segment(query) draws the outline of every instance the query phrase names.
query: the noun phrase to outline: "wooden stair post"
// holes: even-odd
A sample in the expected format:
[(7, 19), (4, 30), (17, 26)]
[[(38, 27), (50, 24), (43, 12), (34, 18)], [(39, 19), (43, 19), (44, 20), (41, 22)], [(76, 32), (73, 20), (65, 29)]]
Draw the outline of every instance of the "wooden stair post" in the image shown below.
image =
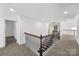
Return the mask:
[(40, 56), (43, 56), (42, 45), (42, 40), (43, 38), (41, 34), (40, 37)]

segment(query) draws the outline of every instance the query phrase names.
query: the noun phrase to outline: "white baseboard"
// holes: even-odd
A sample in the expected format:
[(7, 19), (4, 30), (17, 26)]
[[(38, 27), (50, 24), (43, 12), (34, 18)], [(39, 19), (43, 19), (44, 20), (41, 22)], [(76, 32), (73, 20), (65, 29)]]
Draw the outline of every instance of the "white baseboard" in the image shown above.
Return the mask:
[(0, 48), (4, 48), (5, 46), (5, 44), (0, 44)]
[(25, 44), (25, 42), (21, 42), (17, 41), (17, 45), (18, 44), (20, 45)]
[(77, 38), (76, 40), (79, 46), (79, 40)]

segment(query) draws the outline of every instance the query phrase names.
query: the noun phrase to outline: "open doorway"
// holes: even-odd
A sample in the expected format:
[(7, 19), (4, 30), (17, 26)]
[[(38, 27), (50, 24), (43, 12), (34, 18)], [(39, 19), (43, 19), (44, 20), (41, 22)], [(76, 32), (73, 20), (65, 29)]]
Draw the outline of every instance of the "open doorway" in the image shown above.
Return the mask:
[(56, 39), (60, 39), (60, 23), (58, 22), (50, 22), (49, 25), (49, 34), (54, 34), (54, 38)]
[(5, 41), (6, 45), (13, 44), (11, 43), (16, 43), (15, 34), (15, 27), (16, 21), (6, 20), (5, 23), (5, 38), (6, 40)]

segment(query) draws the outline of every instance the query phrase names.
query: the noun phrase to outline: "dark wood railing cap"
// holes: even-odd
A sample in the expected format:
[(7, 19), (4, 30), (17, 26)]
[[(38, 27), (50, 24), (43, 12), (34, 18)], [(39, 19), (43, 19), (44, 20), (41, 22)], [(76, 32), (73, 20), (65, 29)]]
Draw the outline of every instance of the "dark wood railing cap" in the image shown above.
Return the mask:
[(44, 38), (52, 35), (53, 37), (53, 34), (49, 34), (44, 36), (41, 35), (39, 36), (32, 34), (25, 32), (23, 33), (26, 34), (39, 38), (41, 37)]
[(25, 32), (23, 33), (26, 34), (39, 38), (41, 37), (33, 34), (32, 34)]

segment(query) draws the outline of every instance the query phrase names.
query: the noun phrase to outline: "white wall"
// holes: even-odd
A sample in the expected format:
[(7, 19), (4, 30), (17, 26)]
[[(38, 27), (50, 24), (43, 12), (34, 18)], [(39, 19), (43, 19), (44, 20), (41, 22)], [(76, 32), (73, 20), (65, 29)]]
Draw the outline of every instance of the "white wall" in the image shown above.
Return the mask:
[(76, 39), (79, 45), (79, 15), (78, 15), (75, 17), (77, 21), (77, 34)]
[(5, 45), (5, 24), (4, 17), (4, 13), (5, 7), (4, 9), (3, 4), (0, 4), (0, 48), (4, 47)]
[(4, 47), (5, 45), (5, 22), (3, 18), (0, 18), (0, 48)]
[(22, 16), (21, 20), (22, 18), (23, 27), (23, 31), (26, 32), (34, 34), (39, 36), (39, 35), (43, 34), (41, 35), (47, 35), (48, 33), (48, 23), (46, 22), (36, 20), (32, 19), (24, 18)]
[(14, 34), (15, 28), (15, 22), (14, 21), (10, 21), (6, 20), (5, 23), (6, 26), (5, 27), (6, 33), (5, 31), (6, 37), (11, 36), (15, 36), (15, 32)]
[(61, 36), (63, 34), (74, 35), (74, 31), (73, 33), (72, 28), (74, 27), (78, 28), (77, 27), (77, 20), (75, 18), (70, 20), (64, 21), (62, 21), (61, 24)]
[(20, 45), (25, 43), (25, 38), (23, 28), (22, 18), (21, 20), (20, 16), (17, 16), (16, 24), (15, 28), (16, 26), (15, 35), (16, 40), (17, 38), (17, 43)]

